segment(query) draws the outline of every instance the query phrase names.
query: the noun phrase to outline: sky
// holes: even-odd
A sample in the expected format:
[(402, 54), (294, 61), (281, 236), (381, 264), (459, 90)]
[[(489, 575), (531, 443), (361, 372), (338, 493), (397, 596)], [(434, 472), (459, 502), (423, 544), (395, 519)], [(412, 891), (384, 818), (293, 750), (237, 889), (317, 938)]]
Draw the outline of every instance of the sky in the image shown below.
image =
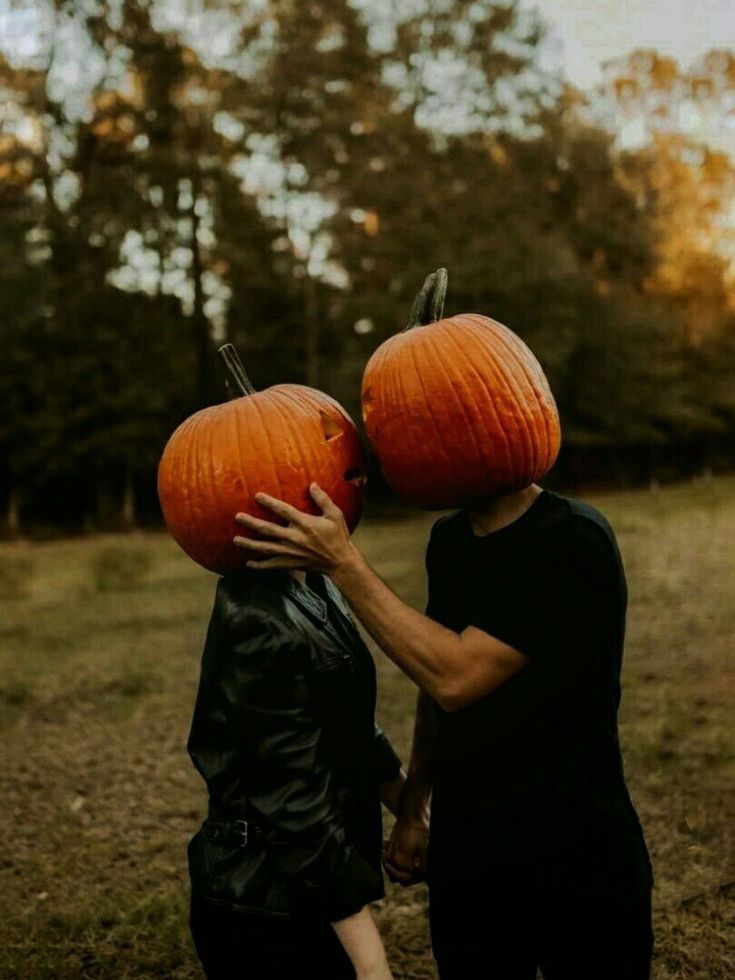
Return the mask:
[[(735, 0), (521, 0), (521, 6), (538, 8), (552, 31), (548, 55), (551, 63), (560, 61), (569, 80), (581, 89), (589, 89), (599, 81), (601, 62), (626, 54), (637, 47), (655, 47), (659, 52), (673, 56), (685, 69), (702, 54), (713, 47), (735, 47)], [(6, 43), (0, 43), (1, 48), (10, 48), (17, 57), (36, 54), (42, 5), (0, 0), (0, 36)]]
[(735, 0), (521, 0), (523, 6), (537, 8), (552, 31), (551, 56), (560, 59), (568, 79), (579, 88), (588, 89), (600, 81), (600, 67), (603, 62), (624, 55), (638, 47), (654, 47), (660, 53), (674, 57), (685, 70), (701, 55), (714, 47), (735, 47)]

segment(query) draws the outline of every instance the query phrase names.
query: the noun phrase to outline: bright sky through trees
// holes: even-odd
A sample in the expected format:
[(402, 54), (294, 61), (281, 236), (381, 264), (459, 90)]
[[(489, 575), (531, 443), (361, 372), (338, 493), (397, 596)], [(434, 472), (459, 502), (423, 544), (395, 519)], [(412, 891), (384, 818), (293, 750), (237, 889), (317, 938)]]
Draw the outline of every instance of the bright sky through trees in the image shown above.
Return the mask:
[[(565, 73), (572, 83), (586, 90), (600, 80), (600, 66), (604, 61), (621, 56), (634, 48), (651, 47), (680, 61), (684, 67), (713, 47), (727, 47), (735, 44), (735, 4), (730, 0), (576, 0), (523, 0), (522, 6), (538, 9), (551, 29), (547, 52), (550, 61), (562, 64)], [(39, 54), (39, 31), (47, 27), (42, 4), (19, 5), (11, 0), (0, 0), (0, 36), (2, 49), (21, 61)], [(172, 19), (179, 23), (186, 18), (186, 2), (171, 0)], [(225, 43), (213, 22), (213, 40)], [(380, 3), (372, 3), (373, 10), (380, 7)]]
[(591, 88), (600, 81), (600, 65), (606, 61), (620, 57), (637, 48), (655, 48), (659, 53), (673, 57), (685, 68), (710, 49), (735, 46), (735, 3), (731, 0), (523, 0), (522, 6), (538, 9), (550, 28), (551, 34), (547, 47), (549, 59), (562, 65), (564, 73), (573, 84), (583, 89)]

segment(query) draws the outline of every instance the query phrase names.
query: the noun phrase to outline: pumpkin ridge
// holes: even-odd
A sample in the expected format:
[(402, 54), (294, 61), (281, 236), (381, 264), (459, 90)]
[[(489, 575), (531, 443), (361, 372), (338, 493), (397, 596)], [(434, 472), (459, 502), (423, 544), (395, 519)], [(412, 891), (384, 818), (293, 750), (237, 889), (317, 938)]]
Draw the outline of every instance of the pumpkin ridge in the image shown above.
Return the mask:
[[(174, 481), (177, 480), (182, 487), (186, 487), (186, 480), (188, 472), (187, 467), (187, 454), (183, 453), (178, 458), (178, 473), (167, 474), (167, 486), (175, 485)], [(188, 494), (179, 502), (178, 511), (185, 513), (185, 518), (189, 525), (193, 525), (193, 520), (191, 516)], [(186, 441), (180, 436), (180, 428), (175, 436), (175, 445), (186, 445)], [(187, 431), (185, 434), (190, 437), (192, 426), (187, 424)]]
[[(381, 391), (381, 398), (383, 401), (390, 383), (395, 390), (396, 386), (396, 383), (392, 373), (384, 366), (380, 375)], [(384, 365), (389, 363), (386, 358), (384, 360)]]
[[(487, 318), (477, 314), (471, 314), (473, 324), (468, 329), (466, 324), (461, 324), (461, 328), (467, 332), (473, 341), (478, 341), (487, 358), (486, 363), (493, 376), (493, 381), (498, 387), (498, 392), (502, 388), (510, 403), (514, 403), (523, 400), (517, 396), (524, 394), (515, 383), (515, 379), (503, 370), (503, 365), (487, 352), (487, 348), (478, 334), (479, 330), (486, 331), (489, 326), (484, 322)], [(523, 463), (526, 473), (532, 462), (533, 448), (532, 444), (533, 440), (524, 415), (522, 414), (522, 426), (518, 423), (514, 434), (516, 438), (520, 433), (523, 446)], [(506, 428), (501, 421), (496, 408), (496, 417), (499, 427), (503, 432), (510, 459), (512, 476), (516, 478), (518, 468), (514, 461), (510, 438)], [(475, 367), (475, 372), (487, 391), (495, 408), (495, 402), (487, 381)], [(496, 321), (490, 320), (493, 341), (498, 340), (499, 332), (495, 330)]]
[[(426, 403), (429, 408), (431, 422), (435, 432), (437, 433), (441, 430), (435, 414), (434, 401), (428, 397), (424, 380), (418, 365), (416, 353), (416, 343), (407, 345), (410, 350), (415, 374), (419, 381)], [(440, 444), (443, 456), (450, 468), (452, 464), (447, 447), (443, 440), (438, 440)], [(401, 379), (401, 389), (402, 395), (404, 395), (403, 380), (403, 373), (399, 372)], [(430, 349), (432, 349), (428, 340), (426, 346)], [(405, 397), (402, 404), (407, 404)]]
[(188, 524), (191, 529), (193, 529), (198, 545), (201, 545), (201, 536), (193, 512), (193, 506), (191, 500), (191, 486), (190, 482), (191, 458), (193, 448), (195, 427), (193, 415), (187, 422), (187, 434), (188, 438), (184, 441), (185, 450), (182, 465), (182, 478), (181, 483), (182, 487), (186, 488), (185, 501), (185, 507)]
[[(447, 329), (446, 334), (464, 359), (466, 360), (470, 367), (485, 389), (488, 395), (490, 405), (494, 414), (498, 430), (502, 433), (506, 449), (506, 454), (510, 472), (514, 472), (513, 457), (508, 435), (500, 420), (499, 413), (492, 392), (488, 386), (486, 379), (477, 370), (457, 339), (452, 330)], [(485, 459), (485, 450), (479, 449), (479, 460)], [(477, 437), (474, 432), (474, 427), (472, 425), (473, 435), (477, 446)]]
[[(504, 352), (518, 369), (527, 390), (531, 392), (537, 408), (541, 409), (539, 401), (535, 378), (521, 358), (520, 353), (526, 354), (527, 346), (513, 331), (493, 319), (492, 323), (502, 328), (495, 335)], [(528, 472), (535, 479), (542, 459), (546, 460), (549, 456), (549, 424), (545, 411), (539, 411), (544, 420), (544, 444), (543, 451), (535, 448), (533, 436), (526, 413), (522, 415), (525, 429), (529, 436), (531, 444), (531, 454), (529, 460), (530, 468)], [(501, 360), (498, 369), (503, 370)], [(528, 395), (518, 401), (525, 401)], [(514, 387), (515, 393), (519, 388)]]
[[(215, 422), (210, 416), (209, 425), (203, 427), (200, 420), (200, 429), (204, 434), (202, 438), (199, 442), (200, 449), (197, 457), (197, 472), (199, 475), (200, 500), (209, 502), (212, 492), (212, 488), (208, 481), (204, 478), (209, 475), (214, 476), (213, 469), (207, 470), (202, 464), (202, 446), (208, 434), (209, 436), (209, 443), (208, 452), (211, 453), (212, 439), (212, 435), (215, 428)], [(208, 563), (216, 562), (216, 553), (218, 549), (213, 547), (205, 538), (204, 542), (207, 549), (207, 559)], [(201, 494), (201, 487), (205, 487), (205, 495)]]
[[(489, 365), (492, 369), (495, 377), (500, 377), (513, 401), (521, 403), (525, 400), (523, 388), (513, 373), (506, 370), (502, 359), (489, 358)], [(525, 473), (529, 474), (535, 471), (537, 463), (533, 435), (525, 412), (520, 412), (515, 416), (520, 419), (517, 430), (523, 432), (524, 456), (524, 465)], [(471, 314), (472, 322), (476, 328), (487, 330), (487, 325), (484, 321), (489, 319), (493, 326), (493, 338), (504, 344), (507, 328), (493, 320), (476, 314)], [(519, 368), (524, 386), (529, 387), (524, 367), (513, 357), (514, 364)], [(496, 325), (504, 329), (499, 330), (495, 329)], [(514, 465), (513, 470), (515, 475), (516, 469)], [(471, 330), (474, 336), (476, 330)]]
[[(196, 532), (201, 548), (199, 553), (204, 557), (205, 561), (209, 561), (209, 550), (197, 517), (195, 500), (200, 491), (198, 475), (198, 460), (199, 432), (201, 425), (201, 415), (204, 409), (192, 417), (192, 435), (187, 444), (186, 469), (186, 480), (184, 484), (188, 489), (187, 496), (187, 501), (191, 522)], [(192, 489), (194, 493), (194, 500), (192, 500)], [(195, 464), (192, 469), (192, 458)]]
[(209, 480), (211, 487), (211, 491), (219, 509), (224, 512), (224, 503), (219, 482), (215, 468), (215, 455), (213, 451), (215, 426), (210, 424), (209, 429), (210, 438), (208, 454)]
[[(477, 458), (482, 459), (484, 454), (482, 447), (462, 396), (455, 387), (448, 372), (444, 368), (444, 362), (436, 345), (435, 331), (430, 336), (430, 340), (427, 344), (444, 374), (455, 401), (459, 405), (466, 429), (471, 432)], [(448, 452), (445, 447), (445, 455), (451, 469), (457, 465), (456, 461), (452, 461)], [(444, 334), (449, 336), (454, 341), (450, 329), (444, 329)]]
[(363, 401), (364, 393), (361, 393), (361, 403), (366, 427), (369, 437), (371, 437), (371, 422), (368, 416), (374, 419), (375, 415), (375, 404), (382, 404), (384, 385), (383, 372), (377, 370), (383, 361), (380, 348), (371, 357), (368, 367), (370, 370), (370, 376), (375, 380), (370, 382), (365, 386), (365, 390), (374, 385), (374, 392), (372, 399), (371, 408), (367, 410)]
[(233, 410), (233, 417), (235, 438), (240, 466), (240, 474), (242, 479), (243, 489), (243, 497), (246, 499), (251, 496), (247, 480), (247, 469), (244, 464), (242, 453), (242, 444), (240, 436), (240, 413)]
[[(291, 427), (288, 416), (280, 400), (276, 398), (273, 402), (277, 407), (279, 418), (283, 421), (285, 430), (291, 433)], [(297, 451), (304, 473), (310, 472), (310, 467), (302, 449), (301, 440), (295, 439), (291, 444), (296, 446)], [(300, 392), (293, 392), (283, 389), (278, 393), (285, 395), (287, 399), (295, 403), (298, 408), (303, 410), (304, 406), (302, 401)]]
[[(508, 336), (503, 338), (516, 363), (521, 365), (522, 370), (528, 378), (528, 382), (532, 390), (536, 404), (544, 421), (545, 444), (543, 456), (539, 451), (538, 455), (537, 466), (543, 461), (544, 467), (548, 469), (552, 464), (555, 458), (552, 448), (554, 440), (550, 428), (551, 421), (546, 410), (546, 402), (539, 397), (539, 390), (542, 386), (551, 394), (546, 377), (534, 355), (535, 363), (534, 367), (538, 366), (538, 371), (534, 370), (534, 375), (541, 374), (538, 378), (528, 373), (525, 366), (520, 360), (520, 351), (525, 354), (525, 350), (519, 346), (525, 343), (508, 329)], [(558, 421), (558, 410), (552, 395), (553, 409)]]
[[(267, 455), (273, 472), (274, 480), (274, 485), (278, 488), (277, 495), (279, 498), (283, 496), (283, 492), (275, 461), (275, 457), (273, 451), (273, 444), (268, 426), (264, 419), (260, 402), (254, 402), (262, 429), (265, 434), (265, 440), (268, 447), (268, 451)], [(268, 394), (268, 388), (267, 391), (260, 393), (264, 395)], [(273, 404), (273, 399), (271, 398), (269, 403)]]
[[(298, 386), (300, 390), (303, 387), (307, 390), (303, 392), (301, 390), (294, 391), (290, 390), (288, 391), (284, 390), (283, 394), (303, 412), (308, 410), (321, 411), (321, 406), (317, 405), (319, 399), (315, 399), (311, 394), (312, 389), (307, 386)], [(311, 472), (309, 461), (304, 454), (301, 440), (296, 439), (295, 444), (305, 473)]]

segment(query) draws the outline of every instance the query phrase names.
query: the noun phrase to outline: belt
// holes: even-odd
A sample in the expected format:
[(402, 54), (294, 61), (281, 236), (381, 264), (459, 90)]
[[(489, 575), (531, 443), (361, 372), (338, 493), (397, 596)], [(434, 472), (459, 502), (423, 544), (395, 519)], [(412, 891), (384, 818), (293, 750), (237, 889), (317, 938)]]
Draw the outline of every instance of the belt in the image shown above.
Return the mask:
[(263, 833), (261, 825), (251, 819), (222, 820), (211, 818), (205, 819), (202, 829), (203, 836), (208, 840), (234, 847), (247, 847), (251, 838), (259, 838)]

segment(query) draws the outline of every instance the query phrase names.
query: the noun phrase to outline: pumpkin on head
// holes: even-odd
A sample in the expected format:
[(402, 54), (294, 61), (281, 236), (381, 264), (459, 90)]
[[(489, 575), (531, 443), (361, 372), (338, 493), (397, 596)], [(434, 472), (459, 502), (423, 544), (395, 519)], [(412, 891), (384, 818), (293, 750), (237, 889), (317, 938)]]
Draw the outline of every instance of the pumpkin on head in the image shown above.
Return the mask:
[(379, 459), (384, 476), (396, 493), (420, 507), (432, 510), (469, 506), (488, 498), (521, 489), (542, 478), (555, 462), (560, 446), (560, 425), (557, 409), (543, 370), (526, 344), (506, 326), (480, 314), (463, 314), (443, 319), (443, 308), (447, 285), (447, 270), (441, 269), (428, 277), (416, 298), (406, 330), (385, 341), (373, 354), (365, 369), (362, 390), (363, 415), (369, 441)]
[(158, 468), (158, 494), (166, 523), (174, 539), (190, 557), (209, 570), (222, 574), (244, 567), (249, 555), (232, 543), (235, 535), (248, 536), (234, 518), (241, 511), (269, 521), (274, 516), (255, 501), (255, 494), (262, 491), (308, 513), (319, 513), (309, 493), (310, 483), (317, 482), (342, 510), (351, 532), (361, 516), (364, 476), (362, 446), (354, 423), (336, 401), (320, 391), (298, 384), (281, 384), (257, 393), (252, 387), (232, 344), (219, 349), (225, 364), (230, 389), (239, 397), (197, 412), (177, 428), (166, 445)]

